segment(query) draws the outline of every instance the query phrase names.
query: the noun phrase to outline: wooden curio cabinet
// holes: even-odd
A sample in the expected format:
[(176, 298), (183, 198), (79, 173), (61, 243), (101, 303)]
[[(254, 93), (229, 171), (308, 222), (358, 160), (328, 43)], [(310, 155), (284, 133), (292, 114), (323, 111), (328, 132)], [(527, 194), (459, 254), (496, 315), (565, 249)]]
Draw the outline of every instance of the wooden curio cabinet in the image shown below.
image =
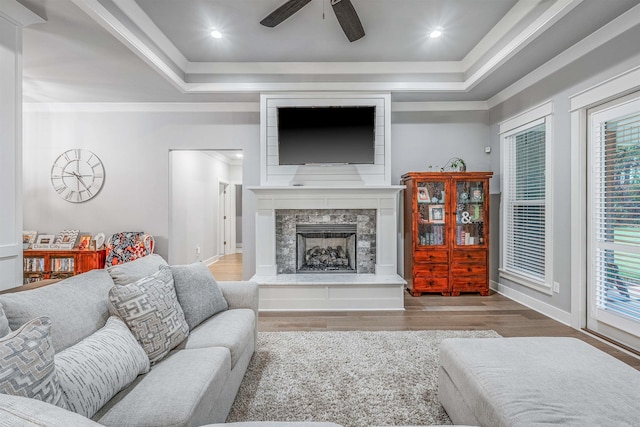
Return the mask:
[(488, 265), (489, 221), (489, 180), (492, 176), (492, 172), (411, 172), (402, 176), (402, 184), (406, 186), (404, 197), (404, 277), (408, 284), (408, 289), (413, 296), (418, 296), (424, 293), (440, 293), (444, 295), (458, 295), (462, 292), (478, 292), (482, 295), (488, 295), (489, 289)]

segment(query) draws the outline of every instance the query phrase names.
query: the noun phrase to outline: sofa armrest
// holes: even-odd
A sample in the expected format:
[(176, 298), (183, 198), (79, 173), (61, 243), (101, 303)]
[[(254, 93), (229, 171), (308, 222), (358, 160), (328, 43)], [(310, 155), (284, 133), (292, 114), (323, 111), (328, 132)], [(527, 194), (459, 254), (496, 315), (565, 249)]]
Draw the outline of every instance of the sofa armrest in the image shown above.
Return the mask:
[(57, 406), (34, 399), (24, 397), (0, 394), (0, 420), (4, 421), (8, 425), (20, 426), (25, 425), (45, 425), (49, 427), (65, 427), (69, 426), (80, 427), (99, 427), (99, 424), (91, 420), (80, 415)]
[(259, 300), (259, 291), (257, 282), (247, 281), (217, 281), (229, 306), (229, 309), (246, 308), (252, 309), (255, 313), (257, 319)]

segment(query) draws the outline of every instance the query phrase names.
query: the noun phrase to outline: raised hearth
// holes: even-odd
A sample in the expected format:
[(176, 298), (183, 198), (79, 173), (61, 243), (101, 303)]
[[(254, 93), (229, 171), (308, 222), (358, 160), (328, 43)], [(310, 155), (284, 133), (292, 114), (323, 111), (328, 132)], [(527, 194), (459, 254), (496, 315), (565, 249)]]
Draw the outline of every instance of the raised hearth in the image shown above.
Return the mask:
[[(404, 310), (404, 289), (406, 282), (397, 274), (398, 194), (404, 186), (364, 186), (347, 188), (325, 187), (248, 187), (256, 196), (256, 273), (252, 279), (260, 285), (260, 310)], [(357, 254), (352, 263), (356, 264), (355, 273), (335, 272), (331, 274), (324, 272), (301, 272), (296, 267), (301, 256), (296, 251), (299, 237), (295, 226), (299, 224), (356, 224), (356, 234), (361, 234), (354, 243)], [(350, 246), (349, 237), (337, 237), (344, 240), (344, 246)], [(287, 216), (294, 218), (284, 224), (282, 219)], [(350, 234), (340, 229), (339, 236)], [(339, 246), (333, 241), (327, 246)], [(296, 215), (302, 215), (303, 220), (296, 219)]]

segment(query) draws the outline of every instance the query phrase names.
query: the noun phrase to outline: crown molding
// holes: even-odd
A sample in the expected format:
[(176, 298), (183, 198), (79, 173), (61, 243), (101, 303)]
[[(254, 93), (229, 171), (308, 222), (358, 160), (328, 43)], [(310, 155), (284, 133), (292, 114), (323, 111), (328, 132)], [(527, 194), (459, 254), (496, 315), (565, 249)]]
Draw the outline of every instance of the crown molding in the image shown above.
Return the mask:
[(38, 23), (42, 23), (46, 22), (46, 19), (14, 0), (0, 0), (0, 17), (4, 18), (16, 25), (23, 27)]
[(211, 113), (224, 112), (249, 113), (260, 113), (260, 107), (258, 102), (216, 102), (204, 103), (160, 102), (136, 102), (128, 103), (101, 102), (97, 103), (23, 103), (23, 112), (28, 113), (49, 112), (62, 113), (86, 113), (123, 112), (199, 112)]
[[(133, 0), (110, 0), (112, 4), (129, 18), (137, 30), (145, 34), (156, 46), (149, 46), (129, 28), (105, 8), (100, 0), (72, 0), (75, 4), (184, 93), (296, 91), (415, 91), (419, 92), (430, 91), (463, 92), (468, 91), (502, 65), (511, 57), (541, 34), (547, 28), (560, 19), (583, 0), (557, 0), (541, 15), (496, 53), (483, 60), (494, 43), (516, 27), (526, 13), (534, 9), (541, 0), (520, 0), (499, 23), (462, 61), (442, 62), (360, 62), (268, 63), (263, 62), (253, 63), (196, 63), (188, 61)], [(326, 74), (362, 75), (365, 81), (367, 75), (389, 75), (389, 81), (363, 82), (326, 82), (321, 81), (281, 83), (268, 81), (236, 82), (229, 83), (212, 81), (201, 83), (189, 83), (189, 75), (206, 75), (211, 79), (220, 74), (268, 75), (273, 74), (321, 75)], [(397, 75), (420, 74), (428, 79), (398, 82)], [(479, 61), (485, 61), (472, 75), (463, 80), (472, 67), (477, 65)], [(163, 55), (153, 50), (157, 47)]]
[(539, 82), (566, 66), (618, 36), (638, 25), (640, 21), (640, 5), (637, 5), (596, 31), (569, 48), (559, 54), (555, 57), (487, 100), (489, 108), (493, 108), (526, 89)]

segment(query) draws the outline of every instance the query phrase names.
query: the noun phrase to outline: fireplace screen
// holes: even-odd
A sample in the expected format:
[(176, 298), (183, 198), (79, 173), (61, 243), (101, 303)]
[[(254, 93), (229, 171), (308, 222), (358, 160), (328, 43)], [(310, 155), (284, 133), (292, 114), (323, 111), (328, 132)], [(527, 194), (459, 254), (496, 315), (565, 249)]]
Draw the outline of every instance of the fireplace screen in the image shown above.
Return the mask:
[(356, 224), (296, 224), (296, 249), (297, 257), (296, 272), (302, 273), (307, 272), (356, 272), (356, 234), (357, 228)]

